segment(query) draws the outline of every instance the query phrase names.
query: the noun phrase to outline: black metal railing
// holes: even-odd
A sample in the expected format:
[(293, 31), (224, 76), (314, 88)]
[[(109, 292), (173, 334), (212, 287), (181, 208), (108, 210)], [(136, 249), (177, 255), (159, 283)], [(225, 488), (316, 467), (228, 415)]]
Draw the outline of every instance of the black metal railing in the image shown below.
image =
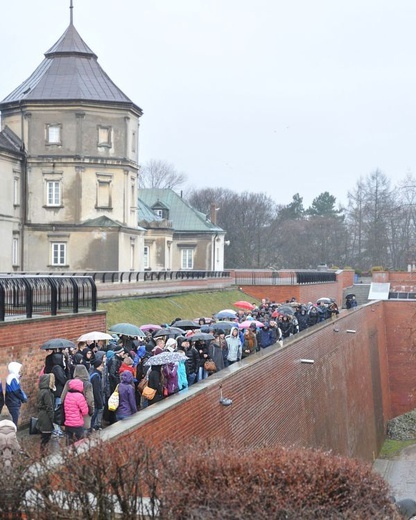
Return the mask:
[(76, 272), (18, 272), (19, 275), (52, 277), (91, 277), (97, 283), (134, 283), (150, 281), (185, 280), (195, 280), (221, 278), (230, 278), (231, 274), (230, 271), (203, 271), (191, 270), (189, 271), (126, 271), (128, 272), (116, 271)]
[(43, 315), (56, 315), (60, 313), (77, 313), (81, 310), (97, 311), (97, 290), (93, 278), (89, 276), (45, 276), (11, 275), (0, 275), (0, 321), (5, 321), (6, 319), (22, 317), (30, 318)]
[(335, 282), (336, 280), (336, 272), (306, 271), (290, 271), (284, 270), (280, 271), (256, 270), (235, 270), (235, 283), (238, 285), (269, 285), (273, 286), (278, 285), (296, 285), (313, 284)]

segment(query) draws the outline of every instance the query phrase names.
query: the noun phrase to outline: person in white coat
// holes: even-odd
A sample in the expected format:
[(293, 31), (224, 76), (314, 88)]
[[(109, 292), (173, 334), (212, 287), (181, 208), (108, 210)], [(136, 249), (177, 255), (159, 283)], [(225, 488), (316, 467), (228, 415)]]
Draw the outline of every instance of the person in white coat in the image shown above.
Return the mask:
[(226, 340), (228, 348), (228, 356), (227, 354), (228, 366), (236, 362), (241, 360), (242, 354), (242, 345), (240, 337), (238, 327), (231, 327), (230, 335), (226, 337)]

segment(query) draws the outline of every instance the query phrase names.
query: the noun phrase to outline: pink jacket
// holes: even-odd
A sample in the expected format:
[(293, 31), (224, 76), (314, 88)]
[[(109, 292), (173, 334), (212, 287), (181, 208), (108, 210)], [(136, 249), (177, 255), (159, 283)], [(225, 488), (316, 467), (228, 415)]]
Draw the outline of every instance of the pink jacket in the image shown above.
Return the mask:
[(88, 405), (84, 395), (83, 394), (83, 382), (78, 379), (69, 380), (68, 387), (68, 392), (65, 397), (64, 402), (64, 407), (65, 417), (64, 426), (77, 427), (84, 426), (84, 418), (88, 413)]

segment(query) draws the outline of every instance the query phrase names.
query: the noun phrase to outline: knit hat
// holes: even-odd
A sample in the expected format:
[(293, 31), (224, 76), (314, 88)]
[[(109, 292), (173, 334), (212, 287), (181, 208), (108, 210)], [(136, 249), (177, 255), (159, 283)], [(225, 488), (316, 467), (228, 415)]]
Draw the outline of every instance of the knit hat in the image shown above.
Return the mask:
[(102, 361), (104, 357), (106, 354), (107, 353), (101, 350), (100, 350), (95, 353), (95, 362), (96, 360), (100, 360)]
[(96, 368), (100, 367), (103, 363), (103, 358), (101, 357), (95, 359), (93, 364), (94, 368)]
[(163, 349), (157, 346), (152, 349), (153, 355), (155, 355), (159, 354), (163, 352)]
[(116, 354), (122, 354), (120, 353), (124, 352), (124, 348), (121, 344), (120, 346), (118, 346), (113, 349), (114, 353), (114, 354), (118, 355)]

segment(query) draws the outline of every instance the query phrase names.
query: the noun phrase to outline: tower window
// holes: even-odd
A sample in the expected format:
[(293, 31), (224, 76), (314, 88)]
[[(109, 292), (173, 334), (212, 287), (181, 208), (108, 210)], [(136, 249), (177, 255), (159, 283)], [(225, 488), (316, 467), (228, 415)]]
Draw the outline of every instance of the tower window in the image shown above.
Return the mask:
[(112, 138), (111, 140), (112, 132), (112, 128), (109, 126), (98, 126), (98, 147), (111, 147), (112, 145)]
[(62, 125), (58, 124), (48, 124), (46, 127), (46, 143), (52, 145), (59, 145), (63, 142), (62, 141), (61, 135)]

